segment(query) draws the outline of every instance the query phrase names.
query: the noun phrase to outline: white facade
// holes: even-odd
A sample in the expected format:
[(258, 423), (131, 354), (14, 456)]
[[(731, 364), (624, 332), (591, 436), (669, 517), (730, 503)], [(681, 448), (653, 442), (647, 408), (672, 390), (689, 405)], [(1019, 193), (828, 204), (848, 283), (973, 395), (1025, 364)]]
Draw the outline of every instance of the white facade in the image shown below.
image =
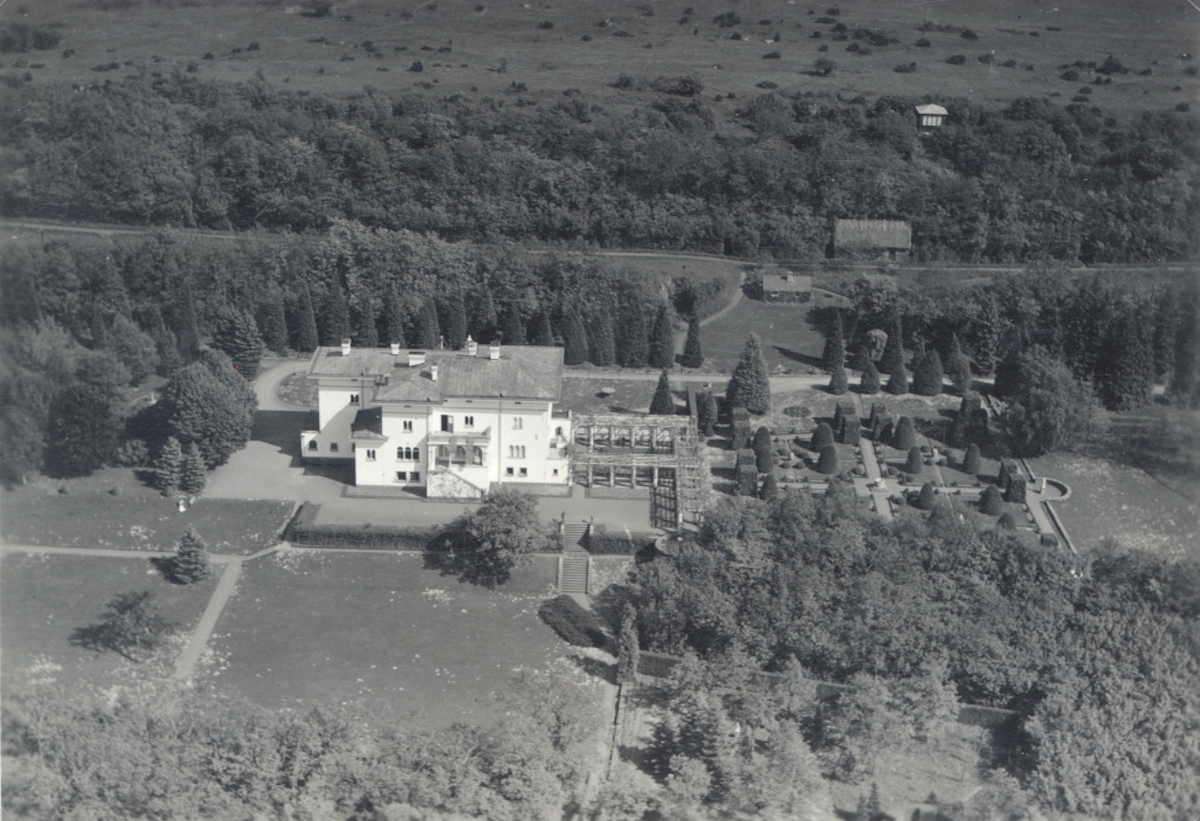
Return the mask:
[(424, 352), (377, 349), (357, 350), (324, 348), (317, 350), (308, 374), (318, 382), (318, 430), (301, 433), (303, 461), (354, 461), (356, 486), (421, 486), (429, 497), (471, 498), (481, 496), (497, 485), (566, 485), (569, 481), (570, 415), (553, 410), (561, 379), (562, 349), (526, 346), (479, 351), (473, 345), (465, 352)]

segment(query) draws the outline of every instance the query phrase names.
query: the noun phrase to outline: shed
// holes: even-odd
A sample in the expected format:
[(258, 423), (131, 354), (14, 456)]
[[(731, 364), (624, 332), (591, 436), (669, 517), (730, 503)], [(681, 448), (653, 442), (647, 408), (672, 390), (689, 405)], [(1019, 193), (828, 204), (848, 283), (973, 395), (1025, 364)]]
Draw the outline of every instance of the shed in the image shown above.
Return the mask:
[(863, 220), (839, 219), (835, 221), (831, 256), (854, 259), (875, 259), (883, 261), (895, 261), (907, 255), (912, 245), (911, 224), (904, 220)]
[(948, 114), (948, 110), (938, 104), (925, 104), (915, 107), (919, 128), (924, 129), (938, 128), (942, 126)]
[(813, 286), (811, 276), (797, 274), (791, 271), (785, 271), (778, 273), (767, 273), (762, 275), (762, 297), (764, 301), (782, 303), (790, 302), (797, 303), (808, 302), (811, 298)]

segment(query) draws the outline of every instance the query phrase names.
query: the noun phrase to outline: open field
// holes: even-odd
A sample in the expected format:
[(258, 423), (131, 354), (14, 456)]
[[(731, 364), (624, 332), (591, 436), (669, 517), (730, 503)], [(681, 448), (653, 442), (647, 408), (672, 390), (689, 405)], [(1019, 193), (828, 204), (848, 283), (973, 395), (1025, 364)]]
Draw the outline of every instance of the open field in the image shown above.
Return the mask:
[(554, 557), (539, 557), (508, 584), (493, 591), (461, 583), (425, 567), (421, 555), (305, 552), (287, 549), (265, 560), (247, 563), (235, 594), (222, 614), (200, 677), (235, 688), (253, 701), (272, 707), (299, 707), (335, 699), (361, 709), (376, 721), (397, 720), (421, 727), (443, 727), (458, 721), (487, 724), (493, 716), (491, 700), (521, 668), (543, 669), (570, 650), (537, 616), (538, 603), (551, 592), (557, 567)]
[(37, 492), (13, 492), (3, 494), (3, 518), (0, 524), (0, 537), (7, 543), (75, 547), (99, 547), (138, 550), (172, 550), (188, 524), (194, 525), (213, 553), (249, 554), (269, 546), (290, 515), (294, 504), (287, 501), (258, 501), (201, 499), (180, 514), (174, 501), (160, 496), (112, 496), (104, 492), (60, 494)]
[[(700, 80), (719, 115), (730, 114), (765, 81), (785, 92), (822, 91), (846, 96), (925, 95), (1003, 101), (1022, 96), (1053, 96), (1066, 103), (1086, 81), (1062, 81), (1060, 64), (1102, 60), (1111, 53), (1133, 70), (1094, 90), (1095, 104), (1115, 113), (1195, 101), (1198, 79), (1183, 74), (1187, 64), (1176, 55), (1196, 52), (1197, 12), (1186, 3), (1167, 0), (1087, 2), (1075, 0), (1037, 6), (993, 0), (912, 5), (879, 0), (842, 4), (838, 22), (884, 35), (890, 42), (848, 53), (845, 48), (859, 40), (835, 41), (830, 23), (816, 23), (825, 6), (767, 0), (691, 2), (689, 14), (681, 4), (586, 0), (559, 5), (467, 0), (350, 0), (333, 4), (331, 17), (314, 18), (288, 2), (210, 2), (202, 5), (44, 1), (4, 6), (1, 19), (62, 24), (57, 49), (18, 56), (16, 76), (28, 71), (35, 82), (62, 81), (84, 84), (154, 71), (193, 70), (198, 78), (252, 81), (257, 77), (320, 93), (359, 92), (366, 84), (390, 93), (475, 94), (549, 101), (576, 87), (596, 100), (625, 101), (628, 96), (607, 87), (623, 73), (646, 77), (691, 75)], [(832, 58), (838, 67), (825, 78), (808, 74), (818, 56)], [(741, 24), (721, 29), (713, 17), (735, 11)], [(917, 63), (913, 74), (895, 73), (894, 66)], [(955, 53), (968, 58), (962, 66), (945, 63)], [(977, 33), (977, 41), (961, 38), (964, 27)], [(926, 23), (949, 30), (918, 31)], [(408, 71), (415, 60), (422, 62), (422, 72)], [(975, 58), (994, 54), (990, 65)], [(924, 36), (930, 47), (915, 45)]]
[(199, 583), (183, 586), (167, 582), (149, 560), (35, 553), (7, 552), (0, 563), (0, 616), (3, 644), (3, 684), (8, 685), (33, 677), (40, 681), (52, 680), (64, 685), (83, 679), (97, 684), (112, 677), (169, 671), (182, 638), (175, 642), (161, 660), (135, 665), (112, 652), (99, 653), (70, 644), (72, 631), (96, 622), (108, 601), (120, 594), (146, 590), (155, 594), (155, 602), (167, 621), (179, 624), (182, 632), (192, 628), (201, 615), (216, 582), (216, 575)]

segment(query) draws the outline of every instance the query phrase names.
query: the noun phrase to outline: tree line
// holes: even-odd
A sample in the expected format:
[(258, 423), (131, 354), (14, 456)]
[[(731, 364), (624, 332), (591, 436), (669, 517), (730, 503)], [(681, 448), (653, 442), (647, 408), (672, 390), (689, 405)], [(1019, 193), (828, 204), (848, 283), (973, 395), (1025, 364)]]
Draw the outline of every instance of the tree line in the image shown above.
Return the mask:
[(295, 92), (258, 80), (236, 84), (177, 72), (80, 88), (34, 84), (3, 90), (2, 147), (6, 157), (0, 200), (4, 214), (121, 224), (321, 232), (338, 219), (464, 239), (680, 249), (812, 260), (824, 255), (834, 217), (910, 219), (916, 259), (1009, 262), (1056, 259), (1110, 262), (1189, 259), (1195, 254), (1199, 217), (1196, 115), (1177, 111), (1147, 112), (1120, 121), (1097, 108), (1020, 98), (1002, 109), (965, 99), (947, 100), (947, 125), (927, 136), (916, 133), (913, 97), (841, 100), (825, 94), (771, 92), (749, 99), (730, 122), (718, 121), (697, 84), (616, 83), (624, 99), (605, 107), (576, 94), (556, 102), (411, 94), (391, 96), (370, 88), (342, 98)]

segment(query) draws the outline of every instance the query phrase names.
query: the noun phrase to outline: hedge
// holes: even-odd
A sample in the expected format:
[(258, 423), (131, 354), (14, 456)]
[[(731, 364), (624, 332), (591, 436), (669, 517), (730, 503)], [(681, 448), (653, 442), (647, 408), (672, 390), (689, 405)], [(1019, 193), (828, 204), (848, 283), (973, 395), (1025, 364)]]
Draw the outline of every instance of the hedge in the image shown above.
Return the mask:
[(287, 540), (295, 545), (318, 547), (343, 547), (414, 550), (435, 550), (444, 548), (436, 538), (442, 531), (437, 528), (378, 526), (370, 524), (356, 525), (315, 525), (320, 505), (305, 502), (287, 529)]
[(655, 544), (656, 536), (649, 534), (600, 533), (593, 532), (587, 537), (586, 548), (589, 553), (595, 555), (634, 555)]
[(563, 595), (544, 601), (538, 609), (539, 617), (565, 641), (574, 646), (583, 647), (604, 647), (607, 643), (603, 625), (595, 613), (584, 608), (568, 595)]

